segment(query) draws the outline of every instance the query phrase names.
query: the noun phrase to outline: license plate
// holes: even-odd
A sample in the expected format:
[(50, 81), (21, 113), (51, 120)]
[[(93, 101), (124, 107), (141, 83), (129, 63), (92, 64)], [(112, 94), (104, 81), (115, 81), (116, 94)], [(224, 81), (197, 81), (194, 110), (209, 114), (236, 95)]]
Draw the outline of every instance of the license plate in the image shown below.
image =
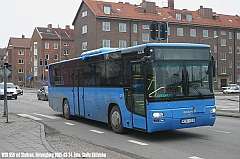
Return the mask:
[(7, 94), (8, 97), (12, 97), (12, 94)]
[(183, 124), (194, 123), (195, 122), (195, 118), (191, 118), (189, 119), (182, 119), (181, 122)]

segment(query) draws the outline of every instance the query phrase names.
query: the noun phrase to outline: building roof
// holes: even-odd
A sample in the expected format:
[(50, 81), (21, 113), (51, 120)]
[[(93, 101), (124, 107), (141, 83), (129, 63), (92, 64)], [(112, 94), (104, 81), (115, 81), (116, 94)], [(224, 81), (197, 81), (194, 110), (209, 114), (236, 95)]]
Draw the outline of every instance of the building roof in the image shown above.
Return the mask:
[(30, 48), (30, 38), (25, 38), (23, 35), (22, 38), (18, 38), (10, 37), (8, 45), (8, 46), (12, 47), (11, 46), (15, 47), (19, 47), (23, 48), (21, 47)]
[(47, 28), (41, 27), (36, 27), (37, 30), (39, 34), (44, 41), (44, 39), (55, 40), (59, 40), (61, 35), (61, 39), (64, 40), (74, 40), (74, 34), (73, 29), (66, 29), (46, 27)]
[[(168, 18), (168, 22), (173, 23), (177, 23), (193, 25), (216, 26), (221, 27), (236, 28), (240, 28), (240, 17), (237, 15), (232, 15), (216, 14), (214, 11), (213, 13), (211, 8), (203, 8), (203, 6), (199, 6), (201, 8), (195, 11), (190, 11), (186, 9), (180, 10), (176, 9), (172, 10), (172, 9), (166, 7), (162, 8), (157, 6), (153, 6), (157, 9), (155, 13), (145, 13), (145, 10), (144, 5), (141, 5), (131, 4), (127, 2), (123, 3), (123, 2), (114, 3), (116, 2), (108, 2), (96, 0), (83, 0), (79, 8), (72, 24), (74, 25), (76, 18), (77, 18), (80, 11), (83, 3), (85, 3), (97, 17), (115, 18), (122, 19), (142, 20), (147, 21), (145, 20), (154, 21), (159, 21), (157, 22), (165, 21), (164, 18)], [(105, 14), (102, 8), (106, 5), (111, 7), (111, 13), (109, 14)], [(206, 10), (211, 12), (209, 13), (211, 18), (206, 18), (199, 14)], [(182, 14), (181, 20), (177, 20), (175, 17), (176, 12), (177, 13), (181, 13), (181, 16)], [(191, 14), (192, 16), (192, 21), (188, 21), (186, 18), (186, 14)], [(143, 12), (139, 12), (139, 8), (143, 10)]]

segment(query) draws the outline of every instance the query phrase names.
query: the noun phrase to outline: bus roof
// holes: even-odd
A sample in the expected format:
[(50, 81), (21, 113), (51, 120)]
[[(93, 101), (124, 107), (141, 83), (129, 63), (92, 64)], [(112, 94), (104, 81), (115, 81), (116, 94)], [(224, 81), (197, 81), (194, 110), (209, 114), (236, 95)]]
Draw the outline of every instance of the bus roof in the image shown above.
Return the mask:
[(69, 61), (80, 59), (84, 60), (92, 56), (95, 56), (103, 54), (108, 54), (114, 52), (126, 53), (130, 51), (138, 51), (146, 47), (188, 47), (205, 48), (210, 48), (210, 45), (204, 44), (185, 43), (146, 43), (141, 45), (133, 46), (126, 48), (102, 48), (88, 51), (84, 52), (78, 57), (71, 59), (58, 62), (56, 62), (53, 64), (59, 63), (63, 63)]

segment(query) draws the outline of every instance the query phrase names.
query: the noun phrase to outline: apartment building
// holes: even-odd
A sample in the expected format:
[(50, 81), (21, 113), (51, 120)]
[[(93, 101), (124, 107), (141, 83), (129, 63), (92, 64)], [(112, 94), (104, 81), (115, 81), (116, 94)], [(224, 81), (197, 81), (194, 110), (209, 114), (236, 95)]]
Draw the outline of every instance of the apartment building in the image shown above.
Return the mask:
[[(180, 10), (174, 8), (174, 0), (168, 0), (168, 7), (163, 7), (163, 8), (156, 6), (155, 2), (150, 2), (143, 0), (141, 4), (131, 4), (128, 2), (109, 2), (94, 0), (86, 0), (82, 1), (73, 22), (75, 35), (74, 42), (75, 56), (79, 56), (83, 52), (97, 48), (108, 47), (122, 48), (150, 42), (159, 42), (164, 43), (168, 42), (193, 43), (202, 43), (211, 45), (211, 50), (216, 62), (216, 78), (214, 84), (215, 89), (219, 89), (224, 86), (230, 83), (235, 83), (240, 84), (240, 17), (237, 15), (226, 15), (213, 12), (213, 8), (205, 8), (202, 6), (194, 12), (186, 9)], [(168, 39), (163, 41), (153, 40), (150, 37), (150, 31), (149, 26), (152, 21), (157, 21), (158, 23), (165, 22), (168, 24)]]
[(45, 85), (47, 84), (48, 74), (48, 64), (56, 62), (63, 60), (69, 59), (74, 57), (74, 33), (70, 26), (68, 25), (65, 26), (65, 29), (61, 29), (60, 27), (54, 28), (53, 29), (52, 24), (48, 24), (47, 27), (36, 27), (33, 32), (31, 39), (30, 46), (30, 63), (31, 67), (30, 69), (31, 75), (33, 78), (33, 86), (36, 87), (40, 87), (41, 85)]
[(13, 65), (9, 68), (12, 70), (11, 74), (7, 77), (7, 81), (10, 82), (14, 83), (16, 85), (22, 86), (26, 86), (31, 84), (31, 79), (28, 79), (29, 73), (27, 70), (29, 70), (30, 66), (29, 66), (30, 46), (30, 38), (25, 38), (25, 37), (23, 34), (21, 38), (18, 38), (10, 37), (6, 51), (6, 61), (4, 61)]

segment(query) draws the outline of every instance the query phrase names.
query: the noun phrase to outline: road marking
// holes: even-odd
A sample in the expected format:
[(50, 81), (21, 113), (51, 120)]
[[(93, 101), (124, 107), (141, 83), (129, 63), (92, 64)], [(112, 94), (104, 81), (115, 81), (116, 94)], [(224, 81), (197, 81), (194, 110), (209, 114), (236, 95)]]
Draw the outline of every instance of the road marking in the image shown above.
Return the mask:
[(188, 157), (191, 159), (203, 159), (205, 158), (201, 158), (196, 156)]
[(90, 130), (90, 131), (101, 134), (104, 133), (104, 132), (96, 130)]
[(48, 118), (53, 119), (57, 119), (58, 117), (46, 115), (42, 114), (35, 113), (33, 114), (37, 115)]
[(41, 119), (27, 114), (17, 114), (20, 116), (28, 118), (35, 120), (43, 120)]
[(144, 146), (148, 145), (150, 145), (142, 142), (141, 142), (133, 140), (127, 140), (130, 142)]
[(75, 124), (67, 122), (65, 122), (63, 123), (71, 126), (75, 125)]
[(230, 134), (231, 132), (222, 131), (218, 130), (214, 130), (214, 131), (227, 134)]

